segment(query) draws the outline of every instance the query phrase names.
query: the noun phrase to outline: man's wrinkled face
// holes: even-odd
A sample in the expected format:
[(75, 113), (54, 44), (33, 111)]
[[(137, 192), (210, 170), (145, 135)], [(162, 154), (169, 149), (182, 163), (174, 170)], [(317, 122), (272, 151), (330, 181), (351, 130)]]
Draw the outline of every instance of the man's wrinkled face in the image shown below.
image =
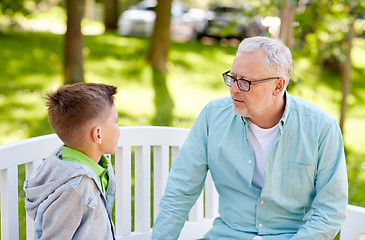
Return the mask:
[[(240, 90), (236, 82), (232, 85), (230, 89), (234, 112), (238, 115), (249, 118), (264, 117), (266, 111), (269, 111), (273, 103), (273, 90), (275, 81), (270, 81), (262, 83), (253, 84), (248, 92)], [(262, 79), (272, 77), (266, 68), (264, 63), (266, 54), (263, 50), (257, 50), (253, 52), (243, 52), (236, 56), (231, 68), (230, 75), (238, 79), (245, 79), (253, 82)]]

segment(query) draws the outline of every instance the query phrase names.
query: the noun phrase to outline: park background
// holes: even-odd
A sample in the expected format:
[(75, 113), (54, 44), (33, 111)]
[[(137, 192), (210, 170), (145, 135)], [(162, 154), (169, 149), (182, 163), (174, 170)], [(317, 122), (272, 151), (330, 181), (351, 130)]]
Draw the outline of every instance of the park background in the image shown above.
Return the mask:
[[(187, 41), (171, 40), (157, 41), (159, 32), (155, 30), (153, 36), (144, 38), (120, 36), (117, 32), (115, 22), (109, 23), (105, 16), (113, 15), (105, 13), (107, 4), (113, 4), (118, 16), (127, 8), (139, 2), (135, 0), (115, 0), (93, 1), (95, 7), (92, 18), (80, 17), (82, 32), (82, 78), (67, 77), (65, 73), (66, 64), (65, 49), (67, 22), (66, 12), (71, 8), (77, 9), (76, 4), (86, 4), (91, 1), (75, 0), (71, 1), (53, 0), (0, 0), (0, 145), (28, 138), (53, 133), (48, 123), (44, 97), (45, 92), (55, 90), (66, 83), (81, 81), (111, 84), (120, 88), (115, 101), (119, 115), (118, 125), (123, 126), (159, 125), (190, 128), (198, 114), (207, 103), (216, 98), (229, 95), (229, 88), (225, 86), (221, 74), (230, 69), (239, 41), (234, 39), (216, 39), (206, 38)], [(290, 39), (286, 42), (292, 48), (294, 73), (287, 92), (316, 104), (342, 122), (349, 180), (349, 203), (365, 207), (365, 44), (364, 32), (365, 26), (365, 1), (306, 0), (302, 1), (268, 0), (264, 1), (250, 0), (253, 15), (284, 17), (280, 14), (287, 8), (291, 12), (293, 19), (282, 19), (282, 25), (291, 26)], [(157, 65), (153, 65), (151, 46), (158, 50), (164, 42), (165, 61)], [(184, 1), (190, 7), (206, 9), (216, 1), (212, 0), (196, 1)], [(159, 4), (171, 4), (171, 0), (158, 0)], [(232, 4), (233, 1), (221, 0), (222, 4)], [(273, 37), (269, 32), (262, 35)], [(20, 197), (20, 206), (25, 205)], [(23, 183), (19, 183), (20, 190)]]

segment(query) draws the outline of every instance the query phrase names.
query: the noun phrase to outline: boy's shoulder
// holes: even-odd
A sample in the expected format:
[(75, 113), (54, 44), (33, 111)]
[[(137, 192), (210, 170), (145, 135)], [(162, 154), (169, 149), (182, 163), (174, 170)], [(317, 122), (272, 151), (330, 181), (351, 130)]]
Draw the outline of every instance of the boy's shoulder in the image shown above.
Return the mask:
[(57, 154), (58, 155), (52, 155), (45, 159), (44, 163), (42, 164), (42, 168), (44, 168), (40, 170), (43, 172), (48, 172), (52, 173), (54, 178), (72, 178), (81, 175), (85, 175), (86, 170), (85, 169), (82, 164), (66, 161), (62, 159), (62, 156)]
[(79, 176), (90, 176), (89, 171), (81, 164), (76, 163), (62, 160), (60, 154), (63, 151), (57, 150), (57, 151), (45, 159), (38, 169), (34, 171), (31, 175), (27, 180), (27, 187), (30, 188), (37, 186), (41, 186), (45, 188), (52, 188), (56, 189), (61, 185)]

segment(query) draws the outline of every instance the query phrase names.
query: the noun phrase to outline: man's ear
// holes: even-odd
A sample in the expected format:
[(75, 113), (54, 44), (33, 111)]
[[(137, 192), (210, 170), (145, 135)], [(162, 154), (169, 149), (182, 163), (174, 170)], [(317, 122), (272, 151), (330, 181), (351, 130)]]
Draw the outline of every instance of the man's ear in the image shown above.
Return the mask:
[(91, 132), (91, 136), (93, 141), (98, 144), (101, 144), (102, 142), (102, 132), (101, 127), (96, 126), (96, 127), (93, 128)]
[(281, 78), (279, 79), (277, 79), (275, 83), (274, 93), (273, 93), (275, 96), (280, 95), (281, 95), (281, 94), (285, 87), (285, 79)]

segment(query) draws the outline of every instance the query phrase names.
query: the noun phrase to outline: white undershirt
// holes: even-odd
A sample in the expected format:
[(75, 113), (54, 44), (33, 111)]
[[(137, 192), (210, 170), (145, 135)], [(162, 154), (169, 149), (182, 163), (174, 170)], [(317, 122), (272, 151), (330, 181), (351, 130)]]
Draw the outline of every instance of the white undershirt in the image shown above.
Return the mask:
[(273, 127), (268, 129), (261, 128), (248, 120), (248, 135), (252, 145), (254, 151), (255, 159), (255, 164), (253, 177), (252, 184), (262, 189), (263, 182), (264, 178), (264, 173), (266, 161), (268, 157), (276, 137), (279, 130), (279, 124), (277, 124)]

